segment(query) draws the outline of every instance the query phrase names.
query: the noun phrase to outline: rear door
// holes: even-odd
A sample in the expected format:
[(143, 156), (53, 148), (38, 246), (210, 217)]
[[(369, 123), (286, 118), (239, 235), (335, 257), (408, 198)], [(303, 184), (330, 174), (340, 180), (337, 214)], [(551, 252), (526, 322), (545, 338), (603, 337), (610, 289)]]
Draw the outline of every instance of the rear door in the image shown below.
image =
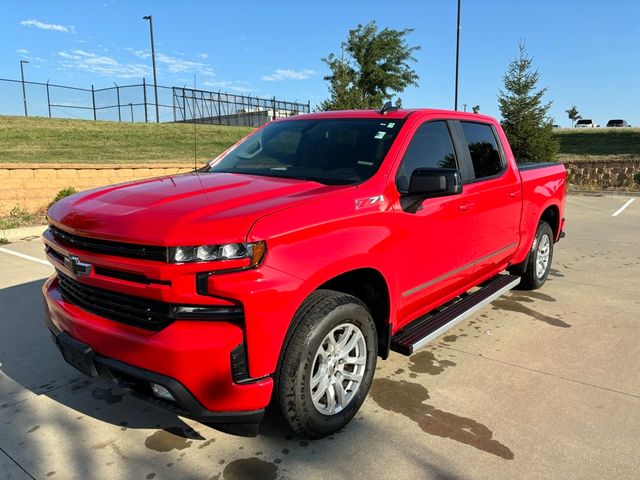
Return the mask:
[(407, 190), (412, 172), (418, 168), (459, 168), (458, 158), (450, 133), (451, 122), (444, 120), (428, 120), (412, 126), (398, 169), (391, 180), (401, 196), (393, 203), (394, 215), (394, 229), (400, 304), (398, 315), (398, 326), (414, 319), (448, 297), (457, 289), (471, 281), (474, 263), (474, 223), (472, 213), (467, 210), (467, 194), (417, 200), (403, 195)]
[(499, 269), (504, 268), (518, 246), (522, 201), (521, 184), (519, 174), (508, 162), (497, 130), (493, 124), (471, 121), (457, 121), (458, 144), (466, 145), (465, 158), (471, 164), (473, 177), (464, 184), (465, 193), (472, 199), (472, 208), (475, 218), (475, 240), (476, 262), (474, 277), (479, 278)]

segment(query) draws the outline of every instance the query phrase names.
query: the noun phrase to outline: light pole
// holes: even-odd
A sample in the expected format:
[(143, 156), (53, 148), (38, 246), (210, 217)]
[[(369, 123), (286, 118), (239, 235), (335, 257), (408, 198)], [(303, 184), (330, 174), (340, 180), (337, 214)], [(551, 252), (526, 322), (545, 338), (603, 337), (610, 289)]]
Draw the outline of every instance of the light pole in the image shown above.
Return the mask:
[(27, 107), (27, 102), (25, 85), (24, 74), (23, 65), (30, 62), (24, 60), (20, 60), (21, 79), (23, 96), (24, 108), (24, 113), (26, 118), (28, 116)]
[(159, 122), (159, 114), (158, 99), (157, 82), (155, 58), (154, 38), (153, 33), (153, 26), (152, 17), (153, 16), (149, 15), (142, 18), (149, 21), (150, 35), (152, 62), (154, 85), (155, 106), (156, 114), (156, 121)]
[(458, 111), (458, 87), (459, 65), (459, 57), (460, 35), (460, 27), (461, 5), (461, 0), (458, 0), (457, 7), (457, 21), (456, 44), (456, 58), (455, 81), (455, 110)]

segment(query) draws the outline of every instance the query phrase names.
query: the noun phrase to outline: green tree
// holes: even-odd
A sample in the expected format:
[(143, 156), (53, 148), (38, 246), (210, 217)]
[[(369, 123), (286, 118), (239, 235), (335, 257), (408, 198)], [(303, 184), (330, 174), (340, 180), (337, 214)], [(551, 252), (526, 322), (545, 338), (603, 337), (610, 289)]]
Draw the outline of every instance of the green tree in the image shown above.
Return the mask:
[(540, 77), (539, 72), (533, 68), (533, 58), (527, 55), (525, 43), (521, 41), (518, 45), (519, 55), (510, 62), (503, 78), (504, 82), (504, 91), (500, 90), (498, 97), (499, 108), (503, 119), (502, 125), (509, 140), (513, 153), (518, 161), (531, 161), (536, 162), (553, 161), (559, 149), (559, 144), (552, 131), (552, 119), (547, 115), (551, 106), (551, 102), (543, 103), (543, 97), (547, 88), (537, 89), (537, 83)]
[(401, 93), (410, 85), (417, 86), (419, 77), (409, 64), (417, 60), (412, 56), (421, 47), (408, 45), (405, 37), (414, 30), (410, 29), (397, 30), (386, 28), (379, 30), (375, 22), (371, 22), (366, 25), (359, 25), (354, 29), (350, 30), (346, 42), (342, 42), (342, 54), (338, 57), (332, 53), (322, 59), (329, 67), (331, 74), (323, 78), (329, 82), (329, 98), (319, 104), (319, 110), (335, 110), (380, 108), (385, 100), (389, 100), (394, 94)]
[(568, 113), (568, 117), (572, 122), (572, 127), (574, 126), (576, 121), (582, 118), (578, 111), (577, 107), (574, 104), (570, 109), (566, 110), (567, 115)]

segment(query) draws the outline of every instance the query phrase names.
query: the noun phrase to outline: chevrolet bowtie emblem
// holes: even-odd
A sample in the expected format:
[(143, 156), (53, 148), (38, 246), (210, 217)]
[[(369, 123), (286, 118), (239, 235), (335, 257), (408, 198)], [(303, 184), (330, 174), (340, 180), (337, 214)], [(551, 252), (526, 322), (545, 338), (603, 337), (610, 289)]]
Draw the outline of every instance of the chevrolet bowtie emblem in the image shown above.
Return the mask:
[(78, 257), (74, 256), (70, 256), (64, 258), (64, 264), (74, 275), (79, 276), (85, 276), (90, 274), (92, 265), (88, 263), (81, 262)]

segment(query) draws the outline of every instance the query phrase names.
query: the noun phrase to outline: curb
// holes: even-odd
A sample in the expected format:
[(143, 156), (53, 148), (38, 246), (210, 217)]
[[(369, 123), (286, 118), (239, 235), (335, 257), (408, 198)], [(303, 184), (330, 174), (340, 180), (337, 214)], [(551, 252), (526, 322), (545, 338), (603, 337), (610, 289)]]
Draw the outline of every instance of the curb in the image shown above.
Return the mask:
[(590, 191), (572, 190), (568, 190), (568, 194), (572, 195), (585, 196), (592, 196), (596, 197), (605, 196), (612, 196), (619, 197), (617, 196), (630, 197), (640, 197), (640, 191)]
[(0, 238), (6, 238), (9, 242), (22, 241), (28, 241), (38, 239), (42, 236), (42, 234), (46, 229), (48, 225), (39, 225), (37, 226), (23, 227), (15, 228), (4, 230), (0, 230)]

